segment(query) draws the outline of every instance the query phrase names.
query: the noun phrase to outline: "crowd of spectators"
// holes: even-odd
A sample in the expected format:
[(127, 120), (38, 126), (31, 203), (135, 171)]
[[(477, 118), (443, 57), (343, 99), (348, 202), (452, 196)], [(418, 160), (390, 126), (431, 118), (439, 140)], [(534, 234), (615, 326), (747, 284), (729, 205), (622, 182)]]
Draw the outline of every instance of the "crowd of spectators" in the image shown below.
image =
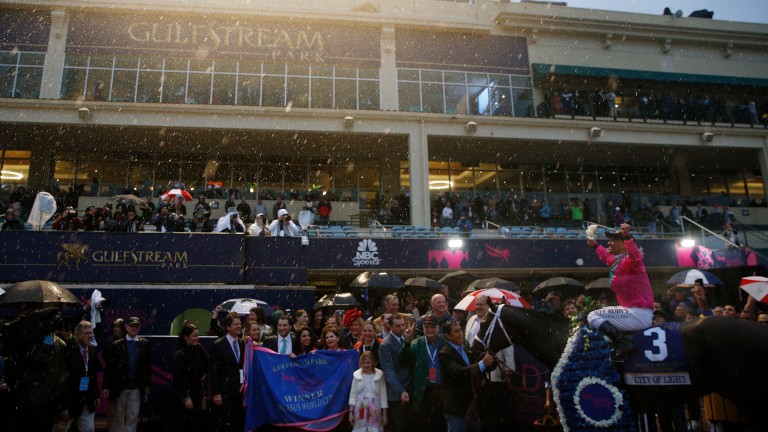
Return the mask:
[[(651, 92), (626, 91), (606, 89), (591, 92), (556, 89), (544, 93), (544, 101), (537, 107), (538, 116), (546, 118), (558, 115), (576, 117), (574, 116), (609, 117), (615, 121), (619, 116), (631, 119), (667, 121), (682, 121), (684, 125), (689, 123), (702, 124), (728, 123), (732, 125), (736, 123), (748, 124), (752, 127), (762, 125), (768, 129), (768, 118), (766, 107), (760, 107), (754, 99), (738, 101), (713, 98), (706, 94), (697, 95), (668, 93), (664, 94), (655, 94)], [(620, 98), (621, 104), (616, 103)]]

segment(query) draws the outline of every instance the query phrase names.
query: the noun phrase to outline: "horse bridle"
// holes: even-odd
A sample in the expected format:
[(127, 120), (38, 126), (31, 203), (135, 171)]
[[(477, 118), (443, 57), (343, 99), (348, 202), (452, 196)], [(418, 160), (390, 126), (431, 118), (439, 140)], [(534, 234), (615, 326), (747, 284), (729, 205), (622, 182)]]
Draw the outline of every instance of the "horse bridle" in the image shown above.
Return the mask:
[[(496, 325), (500, 318), (501, 311), (505, 304), (500, 304), (495, 312), (489, 310), (489, 313), (493, 315), (493, 319), (492, 319), (487, 331), (482, 340), (476, 334), (474, 340), (478, 342), (483, 346), (485, 350), (488, 350), (490, 342), (491, 336), (492, 335)], [(500, 327), (509, 344), (511, 345), (512, 341), (503, 324), (499, 324)]]

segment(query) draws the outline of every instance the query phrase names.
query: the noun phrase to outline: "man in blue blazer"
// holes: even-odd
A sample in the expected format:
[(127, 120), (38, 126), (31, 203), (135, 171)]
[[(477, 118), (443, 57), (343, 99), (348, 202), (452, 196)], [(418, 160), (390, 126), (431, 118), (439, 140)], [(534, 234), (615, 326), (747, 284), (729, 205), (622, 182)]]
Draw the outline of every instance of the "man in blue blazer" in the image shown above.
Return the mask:
[(389, 406), (389, 419), (391, 430), (395, 432), (407, 431), (407, 419), (410, 415), (409, 406), (410, 397), (408, 391), (410, 384), (410, 365), (400, 361), (400, 354), (404, 344), (405, 318), (399, 315), (389, 314), (387, 323), (390, 331), (379, 346), (379, 367), (383, 371), (387, 387), (387, 394)]

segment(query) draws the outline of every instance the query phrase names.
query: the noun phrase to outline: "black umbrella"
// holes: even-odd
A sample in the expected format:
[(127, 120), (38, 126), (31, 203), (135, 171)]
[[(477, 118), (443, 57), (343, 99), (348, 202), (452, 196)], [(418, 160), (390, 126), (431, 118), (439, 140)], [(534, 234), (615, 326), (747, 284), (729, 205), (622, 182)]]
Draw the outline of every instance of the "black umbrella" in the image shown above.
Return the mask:
[(584, 285), (575, 279), (563, 277), (554, 277), (549, 279), (548, 279), (538, 285), (534, 288), (533, 293), (536, 297), (543, 298), (549, 293), (553, 291), (559, 291), (564, 298), (571, 297), (575, 297), (584, 291)]
[(495, 277), (479, 279), (470, 283), (467, 287), (468, 291), (474, 291), (484, 289), (492, 288), (496, 288), (514, 292), (520, 292), (520, 287), (513, 282)]
[(609, 278), (599, 278), (588, 283), (585, 287), (585, 291), (595, 291), (607, 289), (610, 289), (610, 282)]
[(454, 292), (463, 292), (470, 283), (480, 278), (473, 274), (463, 270), (448, 273), (437, 281), (447, 286)]
[(333, 294), (327, 294), (315, 303), (314, 308), (315, 310), (325, 308), (329, 308), (348, 309), (356, 307), (360, 304), (355, 297), (350, 293), (337, 293)]
[(144, 199), (132, 194), (119, 194), (113, 196), (108, 199), (108, 202), (121, 202), (121, 201), (134, 206), (136, 208), (149, 208), (149, 206)]
[(350, 284), (350, 288), (377, 289), (383, 290), (388, 289), (398, 289), (404, 287), (404, 282), (396, 275), (385, 272), (367, 271), (357, 276), (354, 281)]
[(42, 280), (28, 280), (30, 281), (19, 282), (0, 290), (0, 306), (16, 306), (24, 304), (30, 305), (49, 306), (80, 305), (80, 300), (76, 297), (67, 289), (54, 282)]
[(696, 269), (690, 269), (688, 270), (684, 270), (676, 273), (666, 282), (670, 285), (683, 285), (692, 286), (697, 279), (702, 279), (704, 285), (712, 286), (717, 285), (724, 285), (723, 281), (713, 274), (708, 272)]
[(404, 283), (405, 287), (422, 288), (429, 290), (439, 290), (446, 286), (445, 285), (435, 280), (425, 277), (416, 277), (407, 279)]

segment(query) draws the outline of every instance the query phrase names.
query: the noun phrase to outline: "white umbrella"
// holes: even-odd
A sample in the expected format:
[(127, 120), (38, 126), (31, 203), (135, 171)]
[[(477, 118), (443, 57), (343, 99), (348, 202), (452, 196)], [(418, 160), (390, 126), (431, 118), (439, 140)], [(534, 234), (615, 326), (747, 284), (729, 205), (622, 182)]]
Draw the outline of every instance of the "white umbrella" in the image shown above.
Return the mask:
[(723, 282), (712, 273), (707, 272), (696, 269), (690, 269), (688, 270), (684, 270), (676, 273), (668, 280), (668, 284), (673, 285), (694, 285), (697, 279), (702, 279), (704, 285), (723, 285)]
[(760, 276), (750, 276), (741, 278), (740, 287), (750, 295), (760, 302), (768, 303), (768, 278)]
[(230, 299), (223, 302), (219, 305), (224, 310), (228, 312), (234, 312), (240, 315), (248, 315), (253, 307), (261, 307), (265, 312), (268, 317), (272, 312), (271, 306), (267, 303), (260, 300), (249, 298), (236, 298), (234, 299)]
[(27, 222), (31, 224), (34, 231), (38, 231), (42, 229), (42, 227), (55, 213), (57, 209), (56, 199), (49, 192), (39, 192), (36, 197), (35, 201), (30, 212)]

